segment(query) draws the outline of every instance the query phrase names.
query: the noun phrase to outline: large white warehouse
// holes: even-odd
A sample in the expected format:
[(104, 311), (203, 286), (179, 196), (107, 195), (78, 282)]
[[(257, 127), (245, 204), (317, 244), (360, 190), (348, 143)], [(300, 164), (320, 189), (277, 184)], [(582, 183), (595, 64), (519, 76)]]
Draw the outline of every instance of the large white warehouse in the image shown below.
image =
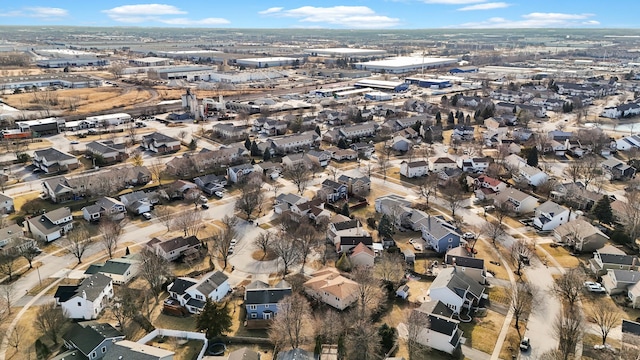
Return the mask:
[(305, 49), (304, 52), (308, 54), (319, 56), (352, 57), (377, 56), (382, 56), (386, 54), (385, 50), (368, 49), (346, 48), (323, 48), (319, 49)]
[(267, 57), (263, 58), (255, 58), (237, 59), (236, 62), (238, 65), (242, 65), (246, 66), (259, 68), (292, 65), (296, 62), (297, 58), (285, 57)]
[(394, 57), (388, 59), (357, 63), (355, 65), (357, 69), (367, 70), (376, 72), (395, 73), (395, 74), (413, 72), (428, 69), (438, 68), (447, 65), (455, 64), (459, 60), (452, 58), (441, 58), (419, 57)]

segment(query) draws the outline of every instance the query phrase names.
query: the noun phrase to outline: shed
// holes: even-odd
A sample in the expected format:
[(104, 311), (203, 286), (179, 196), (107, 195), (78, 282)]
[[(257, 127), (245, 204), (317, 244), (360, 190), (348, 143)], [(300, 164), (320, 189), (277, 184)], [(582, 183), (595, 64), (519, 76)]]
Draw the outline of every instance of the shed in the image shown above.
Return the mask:
[(406, 299), (409, 295), (409, 291), (410, 289), (408, 285), (404, 284), (405, 285), (402, 285), (397, 289), (396, 294), (397, 297), (401, 297), (402, 299)]
[(415, 261), (415, 254), (411, 249), (407, 249), (402, 251), (405, 261), (408, 263), (414, 263)]

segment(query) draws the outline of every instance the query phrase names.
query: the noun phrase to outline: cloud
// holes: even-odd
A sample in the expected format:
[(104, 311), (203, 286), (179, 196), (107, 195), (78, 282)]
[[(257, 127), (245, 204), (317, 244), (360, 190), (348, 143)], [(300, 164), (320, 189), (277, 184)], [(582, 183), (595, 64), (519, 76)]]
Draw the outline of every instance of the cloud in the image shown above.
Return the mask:
[(457, 9), (459, 11), (466, 11), (487, 10), (505, 8), (510, 6), (512, 5), (504, 2), (491, 2), (489, 3), (484, 3), (473, 5), (467, 6)]
[(322, 23), (349, 28), (368, 28), (372, 29), (379, 28), (386, 28), (396, 26), (400, 23), (399, 19), (377, 14), (371, 8), (364, 6), (345, 6), (323, 7), (304, 6), (296, 9), (285, 10), (282, 8), (272, 8), (259, 12), (260, 14), (281, 17), (294, 18), (303, 23)]
[(560, 28), (573, 27), (592, 26), (601, 24), (596, 20), (590, 19), (594, 14), (587, 13), (583, 14), (551, 13), (545, 13), (536, 12), (522, 15), (520, 20), (511, 20), (499, 17), (490, 18), (484, 21), (476, 22), (472, 22), (451, 26), (453, 28), (461, 27), (462, 28), (551, 28), (555, 27)]
[(264, 15), (277, 13), (283, 10), (285, 8), (281, 7), (273, 7), (259, 12), (259, 14)]
[(167, 17), (167, 16), (188, 14), (188, 12), (182, 10), (176, 6), (163, 4), (136, 4), (132, 5), (125, 5), (101, 11), (114, 21), (133, 24), (141, 23), (154, 22), (170, 25), (183, 26), (208, 26), (229, 24), (229, 20), (222, 18), (215, 18), (193, 19), (182, 17)]
[(473, 4), (482, 3), (486, 1), (487, 0), (423, 0), (424, 3), (431, 4), (455, 5)]
[(65, 18), (69, 15), (68, 10), (60, 8), (48, 7), (25, 7), (19, 10), (7, 11), (0, 11), (0, 16), (5, 17), (25, 17), (45, 19), (49, 20)]

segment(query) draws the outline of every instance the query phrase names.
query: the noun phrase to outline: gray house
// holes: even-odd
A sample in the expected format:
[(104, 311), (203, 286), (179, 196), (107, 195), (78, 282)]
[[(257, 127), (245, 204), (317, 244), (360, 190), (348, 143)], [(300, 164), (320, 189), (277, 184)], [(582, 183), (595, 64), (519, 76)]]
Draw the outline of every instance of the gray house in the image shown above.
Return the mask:
[[(291, 295), (292, 291), (291, 287), (284, 279), (274, 286), (270, 286), (262, 281), (256, 280), (246, 286), (244, 298), (247, 316), (248, 326), (250, 321), (255, 325), (250, 328), (258, 328), (261, 322), (257, 322), (253, 320), (270, 320), (277, 314), (278, 308), (277, 303), (285, 297)], [(268, 327), (268, 323), (262, 322), (265, 327)]]
[(102, 359), (116, 341), (123, 340), (125, 336), (108, 323), (100, 323), (96, 321), (86, 321), (73, 324), (69, 330), (63, 335), (64, 345), (70, 350), (76, 349), (89, 359)]

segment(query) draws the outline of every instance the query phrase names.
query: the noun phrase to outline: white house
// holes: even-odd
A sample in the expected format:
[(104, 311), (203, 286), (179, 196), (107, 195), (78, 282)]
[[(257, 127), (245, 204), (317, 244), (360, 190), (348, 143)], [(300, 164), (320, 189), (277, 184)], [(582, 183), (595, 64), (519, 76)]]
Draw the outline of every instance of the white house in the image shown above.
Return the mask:
[(242, 164), (227, 168), (227, 174), (228, 178), (232, 183), (236, 183), (241, 180), (242, 177), (254, 172), (254, 167), (250, 164)]
[(564, 224), (571, 220), (577, 218), (577, 213), (573, 211), (550, 200), (535, 208), (534, 213), (533, 226), (540, 231), (549, 231), (553, 230), (560, 225)]
[(49, 149), (35, 150), (32, 161), (33, 165), (46, 173), (56, 173), (75, 169), (79, 167), (78, 159), (72, 155), (53, 148), (47, 148)]
[(354, 267), (374, 267), (375, 254), (373, 250), (366, 246), (364, 242), (360, 242), (354, 247), (352, 252), (350, 256), (349, 256), (351, 263)]
[(200, 312), (204, 308), (207, 298), (215, 302), (219, 301), (227, 295), (231, 290), (228, 280), (228, 276), (219, 271), (205, 275), (202, 279), (198, 280), (190, 278), (179, 278), (169, 285), (167, 289), (171, 297), (175, 299), (191, 313), (196, 314)]
[(73, 286), (65, 285), (59, 286), (54, 296), (57, 304), (61, 306), (65, 317), (73, 319), (82, 319), (87, 320), (96, 319), (104, 308), (108, 305), (108, 302), (114, 295), (112, 278), (99, 273), (85, 279), (78, 285)]
[(495, 196), (494, 201), (496, 205), (500, 205), (505, 204), (509, 208), (515, 212), (521, 214), (532, 212), (535, 208), (538, 202), (536, 198), (521, 191), (514, 188), (508, 188), (502, 191), (501, 191)]
[(516, 178), (526, 181), (530, 185), (534, 186), (538, 186), (546, 182), (549, 178), (547, 174), (541, 170), (537, 168), (525, 164), (520, 166), (518, 170), (519, 172)]
[(133, 259), (130, 255), (120, 258), (110, 259), (102, 264), (92, 264), (85, 272), (86, 275), (91, 275), (99, 273), (107, 276), (111, 278), (114, 284), (120, 285), (125, 284), (132, 280), (136, 276), (138, 275), (139, 270), (138, 261)]
[(25, 221), (27, 231), (31, 233), (34, 239), (46, 242), (51, 242), (63, 236), (67, 232), (73, 229), (73, 219), (71, 211), (68, 207), (64, 207), (30, 218)]
[(143, 147), (147, 150), (157, 153), (169, 153), (174, 152), (180, 150), (181, 143), (179, 139), (173, 138), (161, 133), (155, 132), (154, 133), (143, 136), (142, 143)]
[(0, 194), (0, 214), (5, 213), (12, 213), (14, 210), (14, 203), (13, 198), (10, 197), (4, 194)]
[(446, 169), (455, 168), (457, 168), (457, 165), (455, 161), (448, 157), (439, 157), (435, 158), (429, 158), (429, 170), (433, 172), (438, 172), (442, 171)]
[(458, 166), (463, 172), (476, 173), (484, 173), (491, 163), (493, 158), (487, 157), (477, 158), (469, 157), (460, 157), (457, 161)]
[(113, 220), (122, 220), (126, 214), (126, 210), (125, 205), (121, 202), (113, 198), (109, 197), (104, 197), (97, 200), (95, 204), (83, 208), (83, 216), (85, 220), (90, 221), (96, 221), (104, 216)]
[(410, 162), (402, 161), (400, 168), (400, 174), (406, 177), (411, 178), (422, 176), (426, 175), (429, 170), (429, 164), (425, 161), (421, 160), (419, 161), (414, 161)]
[(463, 272), (452, 267), (448, 267), (440, 270), (433, 282), (429, 290), (429, 295), (432, 300), (440, 301), (452, 310), (455, 314), (461, 314), (465, 309), (469, 310), (477, 305), (479, 301), (484, 295), (485, 287), (474, 280)]
[(152, 205), (152, 201), (149, 197), (149, 193), (145, 193), (144, 191), (138, 191), (120, 196), (120, 200), (123, 205), (130, 211), (135, 214), (142, 214), (151, 211)]
[(310, 275), (313, 277), (303, 284), (304, 291), (310, 296), (339, 310), (343, 310), (352, 304), (357, 301), (359, 284), (341, 275), (337, 269), (331, 267), (319, 270)]
[(421, 304), (421, 306), (413, 311), (419, 312), (429, 317), (424, 322), (417, 335), (416, 341), (430, 348), (451, 354), (459, 348), (461, 343), (462, 331), (458, 328), (459, 321), (453, 318), (457, 314), (446, 304), (437, 300), (431, 300)]

